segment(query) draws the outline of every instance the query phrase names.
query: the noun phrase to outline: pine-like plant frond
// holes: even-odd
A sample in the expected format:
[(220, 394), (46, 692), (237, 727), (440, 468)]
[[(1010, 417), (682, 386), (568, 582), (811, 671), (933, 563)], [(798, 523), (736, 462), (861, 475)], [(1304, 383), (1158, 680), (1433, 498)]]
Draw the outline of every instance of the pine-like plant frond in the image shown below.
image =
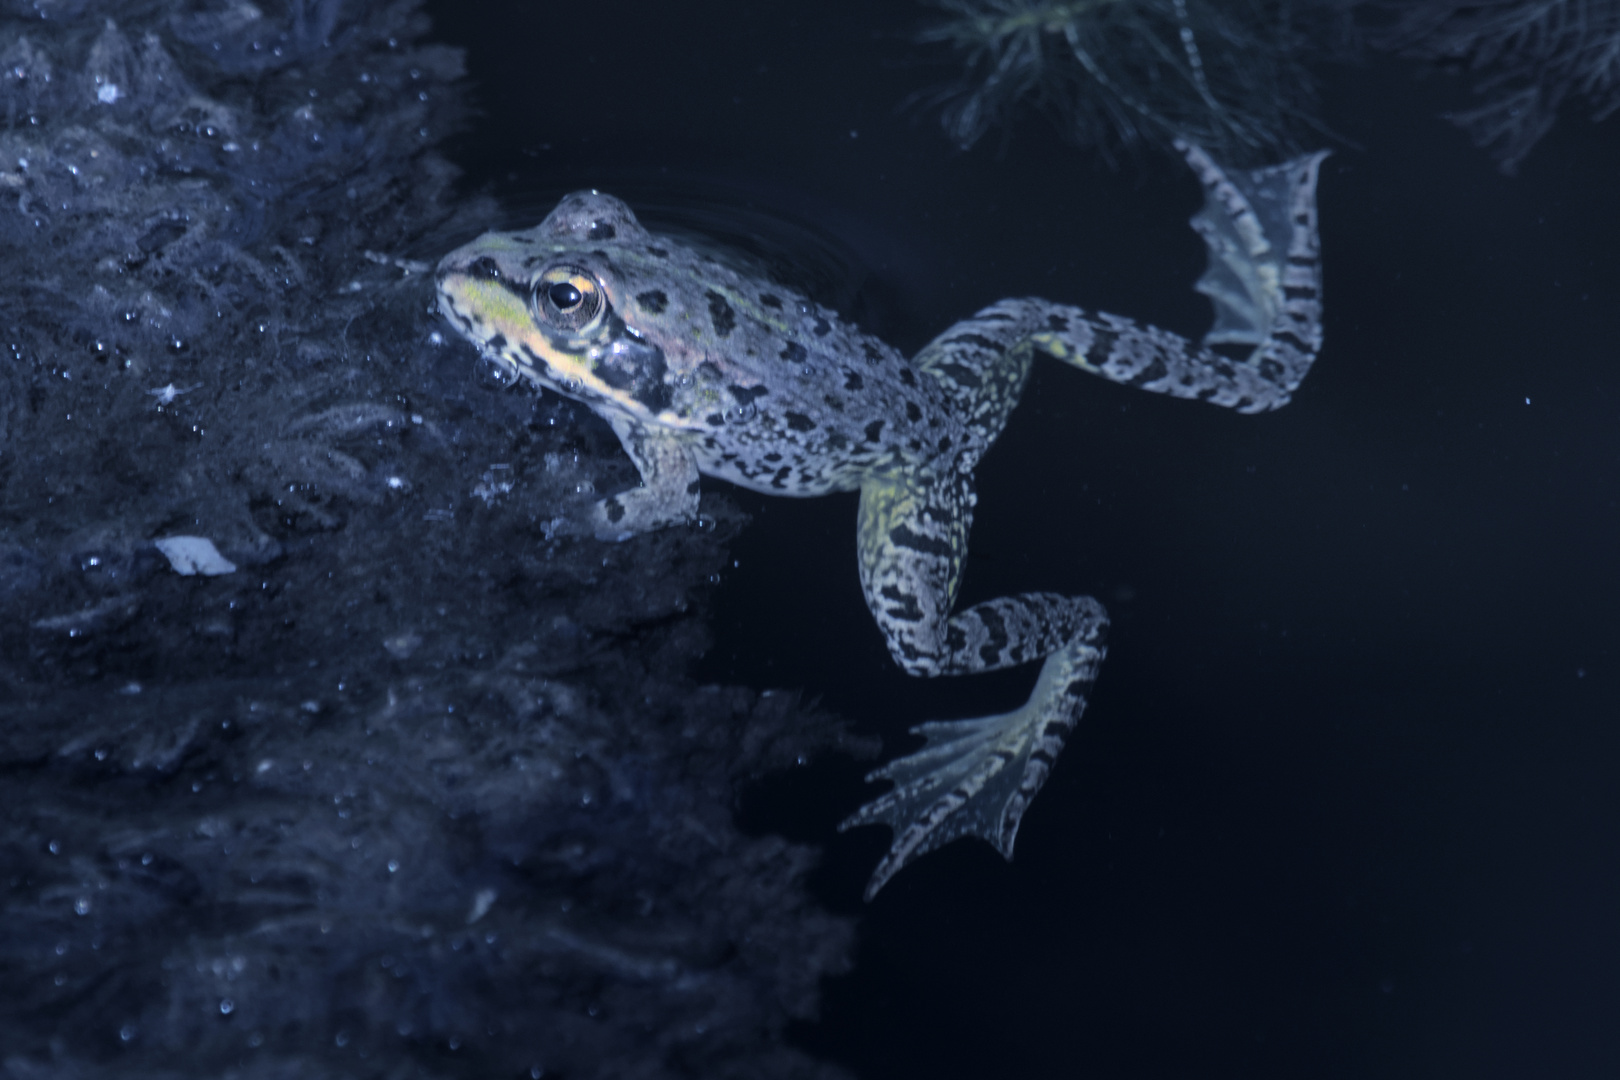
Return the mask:
[(965, 148), (1027, 106), (1051, 115), (1071, 139), (1107, 154), (1146, 145), (1167, 149), (1175, 137), (1196, 142), (1230, 162), (1274, 160), (1297, 149), (1302, 131), (1315, 128), (1313, 87), (1301, 56), (1305, 37), (1287, 0), (931, 0), (948, 18), (923, 33), (923, 40), (948, 44), (966, 59), (965, 80), (937, 96), (947, 134)]

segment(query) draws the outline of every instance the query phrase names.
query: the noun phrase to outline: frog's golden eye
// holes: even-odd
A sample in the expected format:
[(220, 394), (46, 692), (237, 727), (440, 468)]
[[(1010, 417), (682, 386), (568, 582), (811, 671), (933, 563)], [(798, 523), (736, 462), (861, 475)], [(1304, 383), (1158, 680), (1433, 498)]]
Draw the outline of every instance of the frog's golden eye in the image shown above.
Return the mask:
[(603, 290), (596, 278), (578, 267), (563, 265), (546, 270), (533, 285), (533, 306), (538, 316), (551, 327), (572, 334), (577, 334), (591, 329), (600, 317), (605, 307)]

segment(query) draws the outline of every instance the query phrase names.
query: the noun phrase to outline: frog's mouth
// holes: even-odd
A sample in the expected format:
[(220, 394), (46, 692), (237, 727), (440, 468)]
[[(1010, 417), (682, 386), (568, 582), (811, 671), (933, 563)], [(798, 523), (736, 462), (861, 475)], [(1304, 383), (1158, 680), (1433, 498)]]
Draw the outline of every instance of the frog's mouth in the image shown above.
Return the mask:
[(484, 356), (537, 383), (584, 402), (655, 415), (667, 410), (672, 402), (672, 387), (664, 351), (623, 322), (605, 295), (589, 332), (581, 336), (557, 331), (545, 320), (538, 278), (535, 285), (517, 283), (501, 273), (497, 260), (484, 255), (457, 266), (452, 258), (440, 265), (437, 277), (440, 310), (466, 337), (478, 344)]

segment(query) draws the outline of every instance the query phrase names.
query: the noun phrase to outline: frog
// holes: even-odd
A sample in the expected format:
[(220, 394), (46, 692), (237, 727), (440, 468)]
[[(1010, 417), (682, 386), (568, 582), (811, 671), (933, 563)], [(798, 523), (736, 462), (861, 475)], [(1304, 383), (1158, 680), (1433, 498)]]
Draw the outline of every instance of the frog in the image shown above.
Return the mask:
[(1291, 399), (1322, 349), (1322, 288), (1316, 195), (1322, 151), (1251, 171), (1224, 168), (1196, 144), (1177, 143), (1205, 196), (1191, 223), (1206, 245), (1209, 267), (1193, 287), (1213, 300), (1215, 325), (1198, 341), (1126, 317), (1036, 298), (1002, 299), (950, 327), (910, 358), (808, 296), (706, 250), (647, 230), (625, 202), (592, 189), (568, 194), (536, 227), (486, 233), (445, 256), (435, 270), (438, 311), (504, 374), (578, 401), (608, 422), (639, 475), (639, 484), (591, 503), (585, 523), (597, 539), (611, 543), (697, 520), (705, 475), (766, 495), (801, 497), (858, 491), (855, 549), (862, 595), (895, 663), (912, 677), (958, 676), (1041, 662), (1033, 690), (1022, 707), (993, 716), (931, 721), (910, 729), (925, 745), (872, 771), (867, 781), (894, 785), (844, 820), (840, 829), (886, 824), (893, 838), (865, 887), (868, 902), (911, 861), (961, 837), (978, 837), (1010, 861), (1020, 824), (1084, 712), (1107, 649), (1108, 615), (1096, 598), (1038, 591), (996, 598), (955, 611), (977, 499), (973, 471), (1010, 419), (1037, 356), (1048, 357), (1110, 382), (1252, 414), (1278, 409)]

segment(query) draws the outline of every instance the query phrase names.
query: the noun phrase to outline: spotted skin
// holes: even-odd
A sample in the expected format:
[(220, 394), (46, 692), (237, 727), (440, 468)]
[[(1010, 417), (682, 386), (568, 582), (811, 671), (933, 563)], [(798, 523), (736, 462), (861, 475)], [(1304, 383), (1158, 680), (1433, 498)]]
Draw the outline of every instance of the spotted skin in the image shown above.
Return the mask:
[[(962, 835), (981, 836), (1010, 860), (1020, 822), (1081, 715), (1105, 652), (1108, 617), (1093, 598), (1033, 592), (986, 601), (954, 614), (974, 508), (973, 468), (1004, 428), (1039, 354), (1111, 381), (1252, 413), (1282, 407), (1308, 371), (1322, 343), (1315, 190), (1321, 153), (1252, 173), (1228, 174), (1194, 146), (1183, 152), (1206, 189), (1206, 205), (1192, 221), (1210, 250), (1210, 269), (1196, 286), (1216, 302), (1216, 326), (1201, 343), (1118, 316), (1035, 299), (1005, 299), (952, 327), (910, 359), (788, 288), (755, 278), (643, 228), (624, 203), (593, 191), (571, 194), (533, 230), (487, 234), (444, 258), (438, 269), (439, 309), (485, 356), (524, 378), (583, 402), (610, 422), (641, 475), (640, 486), (596, 502), (589, 517), (596, 536), (615, 541), (696, 517), (701, 473), (769, 494), (807, 496), (858, 489), (857, 555), (862, 592), (894, 659), (909, 675), (960, 675), (1043, 661), (1029, 701), (1006, 715), (921, 724), (925, 747), (872, 773), (895, 786), (843, 823), (889, 825), (895, 839), (867, 885), (868, 900), (909, 861)], [(1237, 359), (1210, 346), (1240, 346), (1247, 354)]]

